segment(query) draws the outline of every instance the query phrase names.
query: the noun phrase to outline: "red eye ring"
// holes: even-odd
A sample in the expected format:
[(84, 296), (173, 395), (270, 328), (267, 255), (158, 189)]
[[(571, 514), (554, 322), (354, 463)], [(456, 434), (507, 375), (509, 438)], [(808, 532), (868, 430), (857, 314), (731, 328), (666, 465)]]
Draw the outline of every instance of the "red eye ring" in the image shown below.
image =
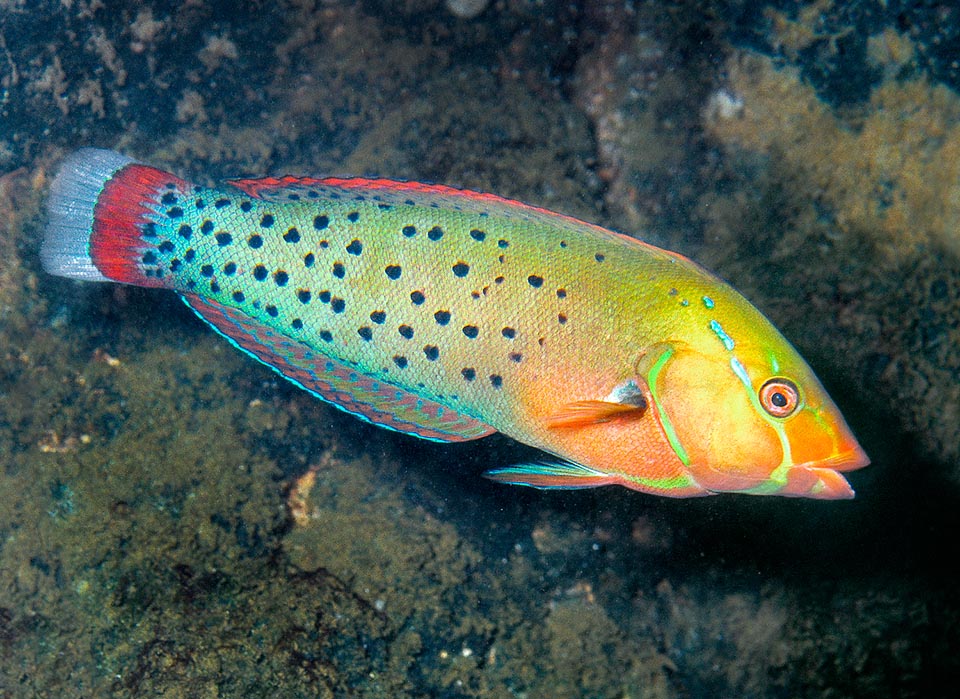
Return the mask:
[(772, 416), (778, 418), (785, 418), (794, 413), (799, 406), (800, 401), (798, 389), (793, 382), (783, 378), (772, 378), (763, 384), (758, 393), (759, 400), (763, 408)]

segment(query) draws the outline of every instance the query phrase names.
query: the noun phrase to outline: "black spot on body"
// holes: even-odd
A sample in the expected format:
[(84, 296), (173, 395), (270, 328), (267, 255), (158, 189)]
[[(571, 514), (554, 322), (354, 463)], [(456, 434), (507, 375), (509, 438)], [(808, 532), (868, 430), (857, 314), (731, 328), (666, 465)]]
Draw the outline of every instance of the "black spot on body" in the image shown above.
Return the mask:
[(216, 200), (214, 205), (216, 209), (221, 209), (227, 207), (231, 203), (229, 199), (221, 198)]
[(509, 326), (502, 328), (501, 333), (505, 338), (510, 339), (514, 339), (516, 335), (516, 330), (513, 328)]
[(204, 200), (202, 198), (198, 198), (195, 202), (195, 207), (197, 210), (201, 210), (205, 208), (206, 205)]
[(358, 335), (365, 341), (371, 341), (373, 337), (372, 329), (368, 326), (363, 326), (358, 329)]
[(194, 249), (189, 248), (185, 251), (184, 258), (185, 262), (190, 263), (195, 259), (196, 254)]
[(167, 216), (172, 219), (181, 218), (183, 215), (183, 210), (180, 206), (175, 206), (167, 210)]
[(323, 303), (330, 303), (331, 299), (331, 292), (327, 290), (322, 290), (318, 296), (319, 300)]
[(469, 382), (474, 380), (476, 377), (476, 373), (475, 369), (471, 368), (464, 368), (460, 371), (464, 379)]
[(320, 338), (325, 342), (332, 342), (332, 336), (330, 332), (326, 330), (321, 330), (319, 334)]
[(414, 334), (413, 328), (408, 325), (403, 325), (399, 326), (398, 331), (401, 336), (408, 340), (413, 338)]
[(233, 242), (232, 234), (225, 232), (220, 232), (216, 234), (215, 238), (219, 246), (222, 247), (229, 245)]
[(452, 268), (453, 274), (457, 277), (462, 278), (467, 276), (469, 272), (469, 265), (459, 260)]
[(323, 230), (327, 228), (329, 224), (330, 220), (328, 216), (324, 215), (319, 215), (314, 218), (313, 225), (316, 230)]
[(298, 243), (301, 238), (300, 234), (297, 228), (291, 227), (285, 232), (283, 236), (283, 240), (288, 243)]
[(497, 244), (499, 248), (504, 249), (508, 247), (509, 246), (509, 242), (503, 239), (499, 239)]
[(225, 264), (223, 268), (223, 272), (227, 275), (235, 275), (237, 268), (237, 264), (231, 261)]
[(169, 253), (174, 251), (174, 245), (171, 241), (167, 240), (161, 243), (158, 247), (159, 252), (164, 253)]
[(439, 347), (432, 345), (426, 345), (424, 348), (424, 353), (426, 357), (429, 361), (436, 361), (439, 357)]
[(170, 263), (169, 268), (171, 272), (175, 272), (180, 269), (182, 265), (181, 260), (174, 258)]
[[(219, 293), (221, 289), (221, 288), (218, 283), (214, 280), (212, 282), (211, 280), (209, 287), (211, 292), (214, 293)], [(160, 276), (159, 274), (158, 272), (158, 276)]]
[(252, 203), (249, 201), (245, 201), (241, 202), (240, 207), (243, 212), (249, 212), (252, 208)]
[(540, 288), (543, 284), (544, 281), (543, 278), (537, 275), (530, 275), (528, 278), (528, 282), (532, 287), (536, 288)]
[(247, 239), (248, 245), (251, 249), (259, 249), (263, 244), (263, 240), (261, 236), (257, 234), (253, 234)]
[(297, 318), (296, 318), (292, 320), (291, 325), (294, 329), (298, 330), (303, 328), (303, 323), (301, 319)]
[(157, 263), (158, 258), (155, 252), (149, 251), (142, 256), (142, 260), (143, 264), (150, 265)]
[(275, 221), (273, 214), (264, 214), (261, 219), (260, 223), (261, 227), (265, 228), (269, 228), (273, 226)]
[(522, 361), (522, 354), (520, 353), (515, 352), (509, 354), (508, 357), (511, 361), (518, 363)]
[(212, 220), (204, 220), (202, 224), (200, 229), (201, 233), (205, 235), (209, 235), (213, 231), (214, 227)]
[(451, 313), (446, 310), (437, 310), (434, 315), (436, 321), (438, 325), (445, 326), (450, 322), (451, 318)]
[(201, 267), (201, 275), (208, 278), (213, 276), (214, 272), (212, 265), (206, 264)]
[(392, 280), (396, 280), (400, 278), (402, 273), (402, 268), (398, 265), (388, 265), (384, 270), (386, 276)]
[(335, 277), (342, 279), (345, 275), (345, 270), (344, 265), (340, 262), (335, 262), (332, 269), (332, 272)]
[(332, 311), (335, 313), (343, 313), (345, 309), (345, 300), (337, 297), (333, 297), (330, 302)]
[(304, 266), (309, 268), (313, 266), (315, 262), (315, 255), (312, 253), (308, 253), (303, 257)]
[(279, 287), (283, 287), (288, 283), (289, 279), (289, 275), (283, 270), (277, 270), (273, 276), (275, 284)]
[(156, 224), (153, 222), (148, 222), (143, 224), (141, 228), (141, 232), (144, 237), (156, 237)]
[(439, 241), (443, 237), (444, 231), (439, 226), (435, 226), (428, 231), (427, 236), (431, 241)]
[(566, 298), (567, 294), (567, 290), (563, 288), (559, 288), (556, 293), (557, 297), (561, 299)]
[(486, 234), (484, 231), (478, 229), (474, 229), (470, 231), (470, 235), (475, 241), (481, 242), (485, 240)]
[(352, 223), (358, 222), (360, 216), (359, 212), (354, 211), (347, 214), (347, 220)]
[(465, 325), (462, 329), (463, 334), (470, 339), (474, 339), (479, 335), (479, 330), (477, 326), (471, 325)]
[(233, 300), (237, 303), (243, 303), (245, 300), (245, 296), (243, 292), (239, 291), (235, 291), (232, 295)]
[(384, 324), (386, 317), (386, 313), (381, 310), (376, 310), (370, 313), (370, 317), (371, 321), (377, 324)]
[(254, 267), (253, 272), (253, 277), (258, 281), (264, 281), (268, 275), (268, 271), (264, 265), (259, 264)]
[(165, 193), (161, 199), (161, 203), (168, 206), (176, 203), (177, 199), (176, 195), (171, 192), (167, 192), (169, 193)]
[(350, 254), (356, 256), (361, 255), (362, 251), (362, 243), (357, 239), (353, 239), (350, 244), (346, 246), (346, 251)]
[(414, 305), (422, 305), (425, 301), (425, 297), (423, 293), (419, 291), (413, 291), (410, 295), (411, 300)]
[(301, 304), (306, 304), (310, 303), (312, 295), (310, 291), (305, 289), (297, 289), (297, 297)]
[(558, 321), (560, 325), (566, 324), (566, 323), (568, 319), (566, 315), (562, 313), (561, 313), (559, 314), (558, 315)]
[(278, 317), (278, 308), (274, 305), (267, 305), (265, 308), (265, 312), (272, 317)]
[(502, 388), (503, 381), (502, 377), (496, 374), (492, 374), (489, 378), (491, 384), (493, 388), (498, 389)]
[(192, 234), (192, 230), (191, 226), (186, 224), (182, 224), (178, 230), (178, 234), (181, 238), (185, 239), (189, 239)]
[(399, 355), (394, 355), (393, 360), (397, 367), (404, 369), (409, 364), (405, 356)]
[(605, 255), (601, 253), (595, 253), (595, 258), (598, 263), (602, 263), (605, 259)]
[(416, 226), (408, 225), (402, 228), (402, 234), (406, 237), (410, 238), (415, 236), (417, 232)]

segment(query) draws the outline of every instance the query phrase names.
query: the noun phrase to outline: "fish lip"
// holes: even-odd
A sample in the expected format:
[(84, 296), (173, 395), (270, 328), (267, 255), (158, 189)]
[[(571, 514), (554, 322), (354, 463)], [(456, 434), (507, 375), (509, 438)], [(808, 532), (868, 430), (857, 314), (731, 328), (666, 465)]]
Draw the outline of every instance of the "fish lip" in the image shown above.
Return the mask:
[(857, 443), (851, 447), (824, 459), (797, 464), (794, 467), (804, 468), (815, 471), (824, 470), (831, 470), (837, 472), (846, 472), (856, 470), (867, 466), (870, 462), (870, 458)]

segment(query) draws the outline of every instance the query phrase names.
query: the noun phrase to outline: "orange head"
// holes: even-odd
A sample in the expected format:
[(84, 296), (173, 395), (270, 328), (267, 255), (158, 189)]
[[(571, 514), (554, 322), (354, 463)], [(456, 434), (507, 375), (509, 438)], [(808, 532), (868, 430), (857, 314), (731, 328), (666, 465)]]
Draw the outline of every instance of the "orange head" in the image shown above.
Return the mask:
[(736, 343), (719, 325), (713, 325), (714, 342), (696, 347), (680, 342), (662, 343), (643, 355), (638, 369), (644, 377), (664, 434), (692, 480), (707, 492), (735, 492), (833, 499), (853, 497), (854, 492), (840, 472), (864, 467), (869, 460), (848, 428), (840, 412), (802, 358), (768, 323), (760, 334), (742, 333)]

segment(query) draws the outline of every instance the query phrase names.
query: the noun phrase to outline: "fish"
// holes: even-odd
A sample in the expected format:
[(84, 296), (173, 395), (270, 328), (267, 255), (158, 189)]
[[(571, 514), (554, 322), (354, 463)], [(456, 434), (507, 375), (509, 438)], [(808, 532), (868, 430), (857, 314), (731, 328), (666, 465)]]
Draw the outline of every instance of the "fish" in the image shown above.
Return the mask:
[(84, 148), (65, 158), (50, 187), (41, 261), (47, 273), (84, 281), (120, 283), (175, 291), (198, 317), (242, 351), (315, 396), (368, 423), (435, 442), (463, 442), (498, 432), (543, 451), (542, 459), (490, 468), (484, 475), (498, 482), (548, 489), (575, 489), (617, 485), (654, 495), (680, 498), (725, 493), (841, 499), (855, 496), (844, 474), (870, 463), (838, 409), (806, 362), (765, 316), (733, 288), (686, 257), (566, 215), (491, 194), (426, 183), (362, 177), (270, 177), (232, 180), (216, 187), (202, 186), (110, 150)]

